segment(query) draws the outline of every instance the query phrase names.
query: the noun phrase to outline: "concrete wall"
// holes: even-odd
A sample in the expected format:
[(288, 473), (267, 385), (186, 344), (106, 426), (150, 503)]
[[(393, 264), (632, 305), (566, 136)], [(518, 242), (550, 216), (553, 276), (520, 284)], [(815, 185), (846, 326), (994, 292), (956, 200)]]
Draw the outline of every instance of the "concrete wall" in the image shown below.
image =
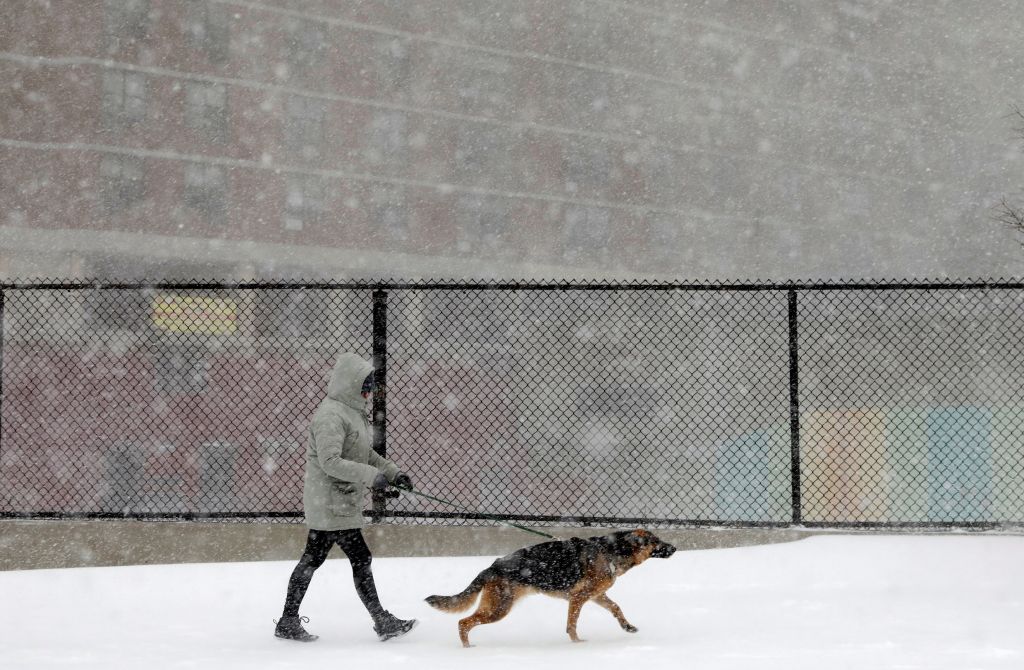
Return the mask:
[[(109, 521), (0, 520), (0, 570), (173, 563), (281, 560), (296, 560), (301, 555), (306, 535), (305, 525), (283, 523), (212, 523), (161, 521)], [(368, 543), (376, 556), (410, 556), (501, 555), (543, 539), (536, 536), (506, 527), (469, 527), (381, 525), (367, 527), (364, 532)], [(707, 549), (791, 541), (810, 535), (805, 531), (786, 529), (753, 530), (743, 529), (691, 529), (655, 530), (660, 536), (683, 550)], [(545, 531), (562, 538), (603, 534), (611, 530), (598, 528), (546, 528)]]

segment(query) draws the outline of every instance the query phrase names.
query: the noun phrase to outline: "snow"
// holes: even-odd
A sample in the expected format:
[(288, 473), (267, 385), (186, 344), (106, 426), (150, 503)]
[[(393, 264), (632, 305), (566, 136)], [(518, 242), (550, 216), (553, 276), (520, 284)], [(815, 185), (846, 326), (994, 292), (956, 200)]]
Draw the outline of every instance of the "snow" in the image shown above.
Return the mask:
[(433, 593), (450, 594), (461, 590), (492, 558), (375, 558), (374, 569), (382, 600), (396, 615), (420, 617), (422, 624), (409, 636), (383, 644), (376, 641), (366, 615), (354, 594), (347, 562), (331, 558), (315, 576), (302, 611), (321, 640), (309, 645), (274, 639), (272, 622), (279, 614), (292, 562), (165, 565), (0, 572), (0, 668), (7, 670), (65, 668), (123, 669), (384, 667), (473, 669), (679, 667), (698, 669), (947, 669), (1024, 667), (1024, 579), (1024, 537), (966, 534), (934, 536), (825, 535), (792, 543), (731, 549), (681, 551), (668, 560), (653, 559), (620, 578), (610, 593), (640, 632), (625, 634), (607, 612), (590, 603), (584, 607), (578, 630), (587, 643), (572, 644), (565, 633), (566, 602), (535, 595), (520, 602), (504, 621), (473, 630), (471, 650), (460, 647), (455, 626), (459, 616), (432, 611), (421, 599)]

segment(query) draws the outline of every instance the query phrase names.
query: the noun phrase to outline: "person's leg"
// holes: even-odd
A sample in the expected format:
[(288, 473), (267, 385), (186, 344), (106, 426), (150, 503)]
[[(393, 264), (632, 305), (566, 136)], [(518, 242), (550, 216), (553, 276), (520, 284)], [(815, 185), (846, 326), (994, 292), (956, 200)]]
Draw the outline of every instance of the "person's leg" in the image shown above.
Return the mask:
[(385, 641), (406, 634), (417, 625), (417, 620), (403, 620), (396, 617), (382, 607), (379, 601), (371, 568), (372, 555), (360, 530), (340, 531), (337, 542), (348, 557), (351, 563), (355, 587), (359, 596), (374, 622), (374, 629), (381, 641)]
[(367, 610), (375, 622), (379, 620), (384, 612), (379, 600), (371, 568), (372, 555), (360, 530), (354, 529), (339, 532), (337, 536), (337, 542), (350, 561), (353, 575), (353, 579), (356, 591)]
[(283, 613), (283, 617), (297, 617), (303, 599), (315, 571), (324, 563), (330, 550), (336, 539), (337, 533), (332, 531), (325, 531), (309, 530), (305, 551), (291, 574)]

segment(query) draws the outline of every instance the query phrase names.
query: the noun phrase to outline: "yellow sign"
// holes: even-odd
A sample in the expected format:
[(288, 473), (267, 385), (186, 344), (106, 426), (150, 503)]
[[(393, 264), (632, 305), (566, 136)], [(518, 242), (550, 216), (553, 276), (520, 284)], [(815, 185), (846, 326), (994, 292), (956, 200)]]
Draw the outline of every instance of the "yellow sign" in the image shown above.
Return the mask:
[(237, 305), (231, 300), (201, 296), (161, 295), (153, 299), (153, 321), (156, 326), (168, 332), (210, 334), (217, 335), (234, 333), (237, 328)]

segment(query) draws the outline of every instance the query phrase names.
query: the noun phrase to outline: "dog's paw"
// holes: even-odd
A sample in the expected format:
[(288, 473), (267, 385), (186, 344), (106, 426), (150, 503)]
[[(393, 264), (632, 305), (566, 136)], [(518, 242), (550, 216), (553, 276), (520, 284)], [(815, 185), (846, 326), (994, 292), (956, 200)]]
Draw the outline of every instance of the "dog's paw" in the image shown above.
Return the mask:
[(622, 629), (629, 633), (634, 633), (638, 632), (638, 628), (636, 627), (631, 624), (626, 624)]

